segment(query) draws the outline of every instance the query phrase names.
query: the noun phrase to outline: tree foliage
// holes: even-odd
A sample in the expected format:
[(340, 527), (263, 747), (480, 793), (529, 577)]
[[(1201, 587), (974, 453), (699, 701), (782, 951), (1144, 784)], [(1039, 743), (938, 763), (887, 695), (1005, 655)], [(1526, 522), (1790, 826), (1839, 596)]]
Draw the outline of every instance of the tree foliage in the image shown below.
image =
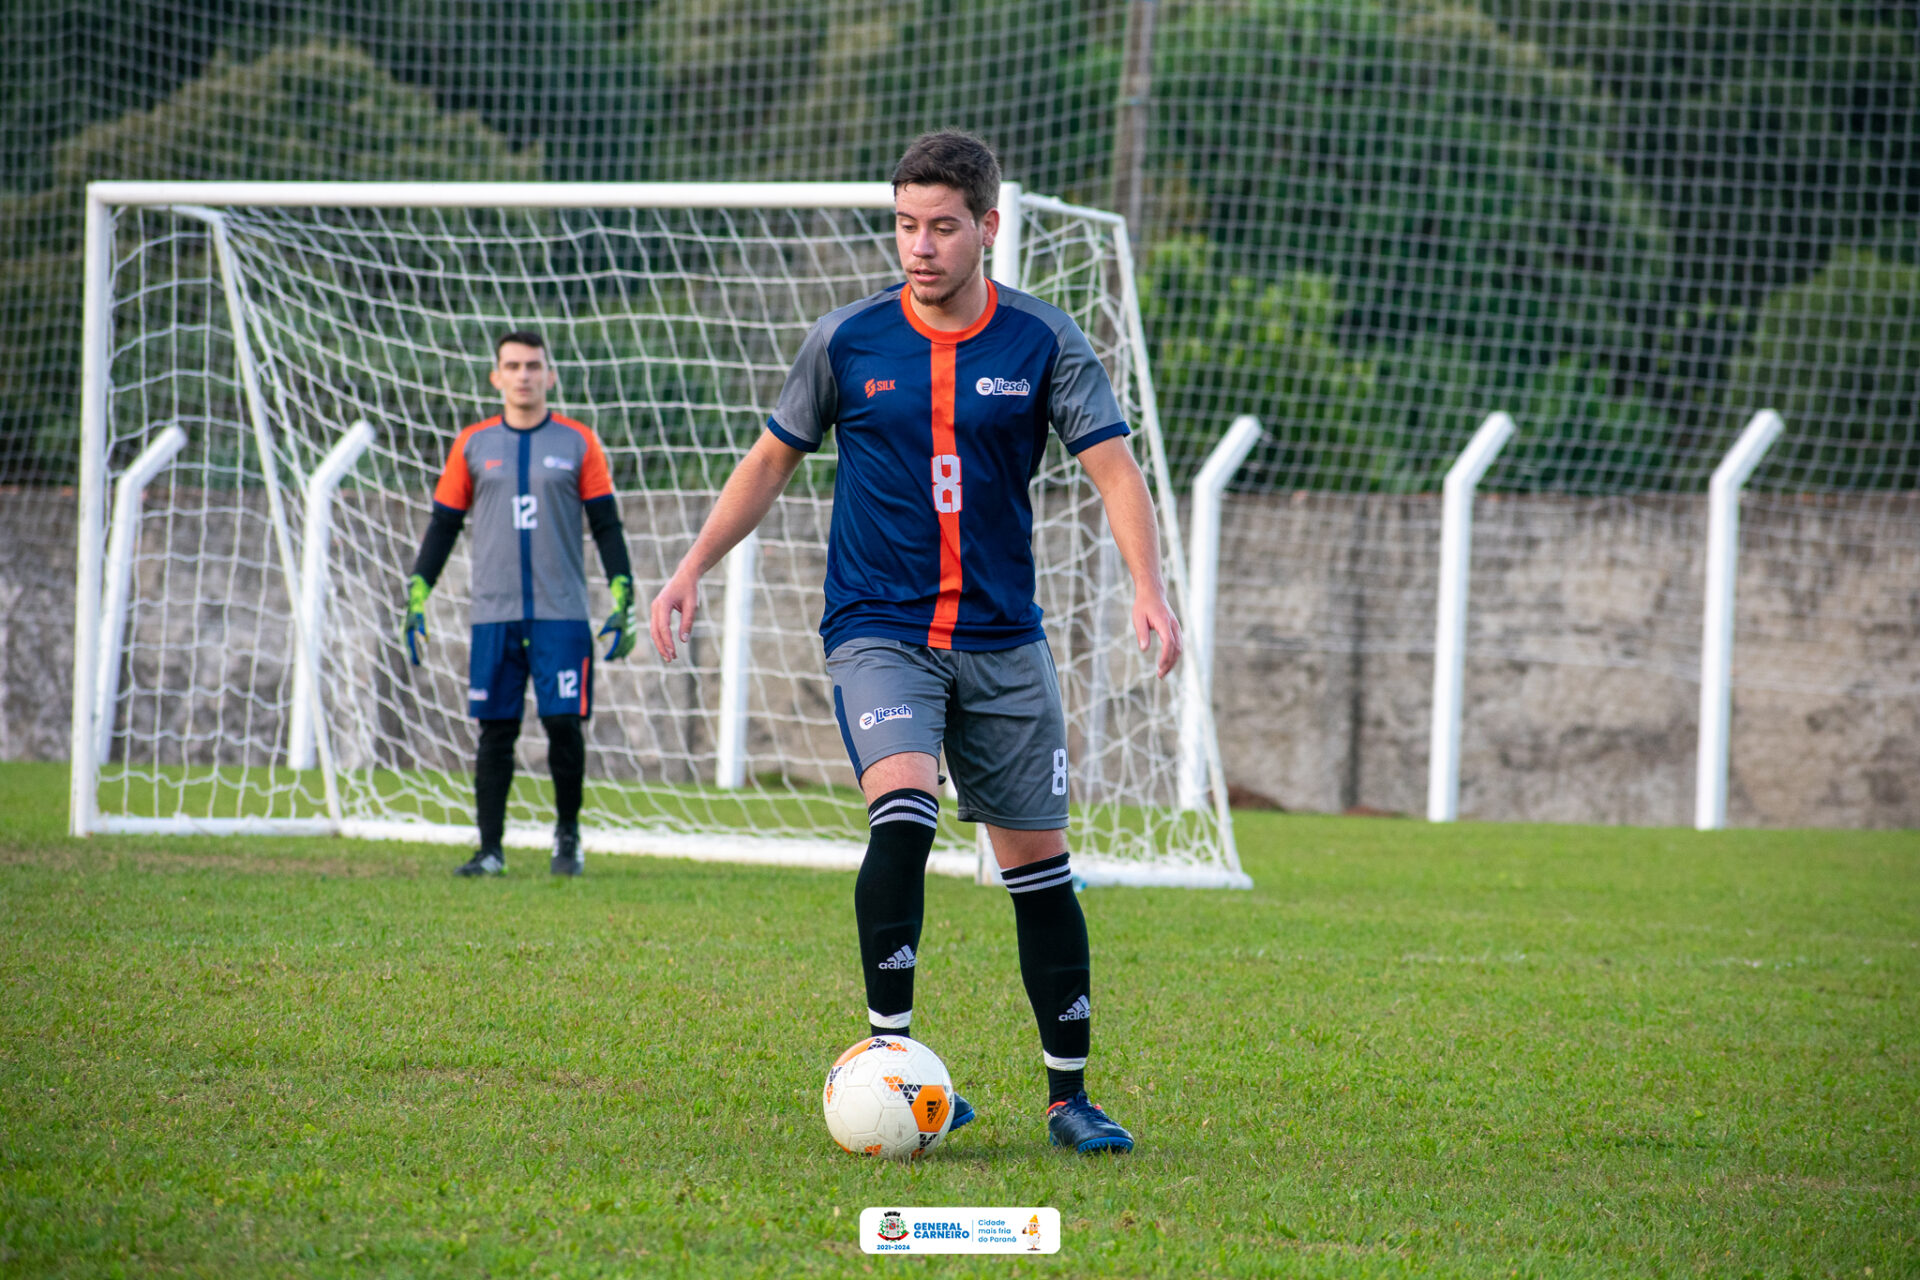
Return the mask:
[[(190, 173), (197, 178), (291, 179), (323, 173), (344, 179), (390, 177), (396, 164), (417, 178), (535, 179), (542, 160), (537, 149), (514, 150), (471, 115), (441, 113), (426, 93), (398, 83), (360, 50), (316, 40), (242, 64), (215, 57), (206, 74), (152, 108), (89, 126), (55, 148), (49, 189), (30, 195), (0, 198), (0, 318), (8, 332), (62, 335), (37, 366), (10, 361), (0, 376), (0, 461), (14, 474), (71, 473), (78, 408), (82, 189), (91, 178), (158, 178)], [(205, 249), (191, 243), (182, 250), (189, 260), (201, 259)]]
[[(1159, 15), (1147, 153), (1148, 226), (1135, 229), (1157, 376), (1176, 460), (1192, 462), (1237, 412), (1259, 412), (1282, 442), (1255, 462), (1272, 483), (1424, 488), (1493, 402), (1525, 415), (1512, 472), (1549, 487), (1697, 486), (1754, 395), (1796, 405), (1808, 483), (1920, 486), (1907, 453), (1882, 448), (1878, 415), (1909, 404), (1889, 361), (1903, 343), (1893, 288), (1920, 256), (1920, 7), (1907, 0), (1164, 0)], [(80, 185), (99, 177), (702, 179), (879, 179), (913, 133), (958, 122), (996, 141), (1012, 178), (1090, 204), (1111, 198), (1127, 6), (1119, 0), (844, 0), (813, 6), (752, 0), (399, 0), (381, 5), (296, 0), (25, 0), (13, 75), (0, 79), (0, 319), (37, 345), (34, 365), (7, 374), (0, 478), (21, 475), (21, 456), (60, 457), (72, 405)], [(1806, 359), (1791, 328), (1826, 341), (1831, 359)]]
[(1763, 309), (1753, 334), (1731, 371), (1729, 403), (1748, 408), (1772, 407), (1782, 413), (1788, 428), (1761, 478), (1794, 490), (1857, 487), (1911, 489), (1920, 483), (1920, 267), (1889, 261), (1870, 251), (1848, 249), (1837, 253), (1827, 267), (1801, 284), (1776, 294)]

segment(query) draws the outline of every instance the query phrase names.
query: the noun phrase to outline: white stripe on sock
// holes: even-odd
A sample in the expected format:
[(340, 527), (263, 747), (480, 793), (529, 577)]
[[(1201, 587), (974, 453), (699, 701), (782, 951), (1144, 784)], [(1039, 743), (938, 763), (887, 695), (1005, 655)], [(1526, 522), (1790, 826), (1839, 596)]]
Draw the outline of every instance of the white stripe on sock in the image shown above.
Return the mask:
[(1058, 1070), (1083, 1070), (1087, 1062), (1087, 1058), (1058, 1058), (1043, 1051), (1043, 1060), (1046, 1067)]
[(1037, 879), (1031, 882), (1008, 882), (1006, 887), (1010, 893), (1026, 893), (1070, 883), (1073, 877), (1070, 870), (1063, 869), (1052, 877)]
[(912, 1010), (892, 1015), (884, 1015), (869, 1008), (869, 1022), (871, 1026), (889, 1030), (904, 1031), (910, 1026)]
[(917, 822), (929, 826), (937, 826), (938, 804), (930, 806), (910, 799), (895, 799), (870, 811), (870, 825), (879, 825), (884, 822), (903, 821)]
[(1070, 872), (1070, 863), (1063, 861), (1056, 865), (1046, 866), (1041, 864), (1051, 859), (1002, 870), (1002, 880), (1013, 882), (1023, 879)]

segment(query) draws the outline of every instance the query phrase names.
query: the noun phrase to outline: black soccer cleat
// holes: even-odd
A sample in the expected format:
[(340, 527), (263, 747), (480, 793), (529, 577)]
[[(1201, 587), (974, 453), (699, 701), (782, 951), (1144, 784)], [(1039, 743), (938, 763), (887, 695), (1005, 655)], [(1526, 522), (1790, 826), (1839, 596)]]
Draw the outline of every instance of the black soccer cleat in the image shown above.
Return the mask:
[(1081, 1154), (1096, 1154), (1106, 1150), (1118, 1154), (1130, 1151), (1134, 1144), (1133, 1136), (1124, 1128), (1108, 1118), (1099, 1106), (1091, 1102), (1083, 1089), (1067, 1101), (1052, 1104), (1048, 1110), (1048, 1132), (1053, 1145), (1071, 1147)]
[(550, 873), (557, 876), (570, 876), (577, 877), (583, 875), (584, 865), (578, 830), (555, 827), (553, 852), (550, 864)]
[(504, 855), (498, 848), (483, 848), (475, 851), (470, 859), (456, 869), (455, 874), (463, 877), (496, 876), (503, 874), (505, 867)]

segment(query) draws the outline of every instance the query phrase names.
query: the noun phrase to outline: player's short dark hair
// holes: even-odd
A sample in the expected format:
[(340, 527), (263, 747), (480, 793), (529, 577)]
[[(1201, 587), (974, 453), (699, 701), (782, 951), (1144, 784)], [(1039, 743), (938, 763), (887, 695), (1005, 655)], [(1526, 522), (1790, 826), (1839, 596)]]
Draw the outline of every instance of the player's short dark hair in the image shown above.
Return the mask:
[(495, 357), (497, 365), (501, 348), (510, 343), (528, 346), (545, 351), (546, 345), (543, 339), (538, 333), (528, 330), (513, 330), (504, 334), (497, 339), (495, 346)]
[(944, 129), (921, 135), (909, 146), (893, 170), (891, 182), (896, 195), (901, 187), (909, 185), (943, 185), (959, 191), (977, 221), (996, 205), (1003, 171), (991, 147), (983, 139), (960, 129)]

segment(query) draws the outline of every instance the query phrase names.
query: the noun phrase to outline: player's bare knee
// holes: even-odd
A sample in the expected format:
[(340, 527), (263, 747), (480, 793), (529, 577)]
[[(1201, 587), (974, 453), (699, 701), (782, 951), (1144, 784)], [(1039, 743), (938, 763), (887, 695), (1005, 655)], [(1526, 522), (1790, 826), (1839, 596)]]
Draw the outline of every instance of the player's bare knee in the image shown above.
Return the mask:
[(868, 765), (861, 778), (862, 791), (869, 803), (891, 791), (909, 788), (932, 794), (938, 793), (939, 781), (936, 757), (920, 752), (907, 751), (886, 756)]
[(1066, 830), (1062, 829), (1040, 830), (1018, 830), (987, 824), (988, 835), (998, 864), (1002, 870), (1009, 870), (1067, 852)]

